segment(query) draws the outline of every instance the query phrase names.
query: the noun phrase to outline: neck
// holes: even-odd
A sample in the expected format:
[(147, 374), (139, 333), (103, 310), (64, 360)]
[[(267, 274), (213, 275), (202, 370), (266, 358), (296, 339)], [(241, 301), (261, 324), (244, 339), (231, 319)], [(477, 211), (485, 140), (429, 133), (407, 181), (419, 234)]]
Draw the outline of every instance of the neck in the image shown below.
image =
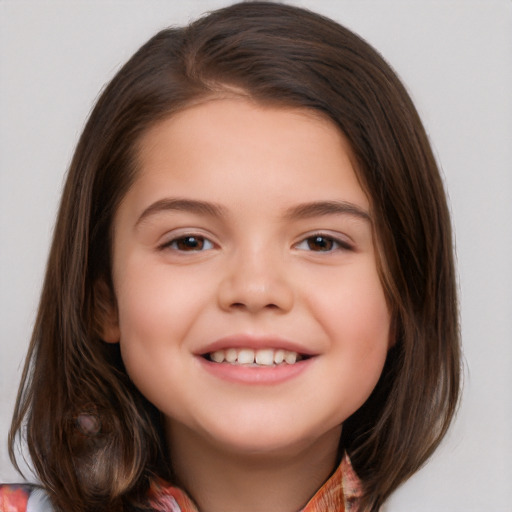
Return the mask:
[(242, 453), (229, 450), (205, 439), (181, 424), (173, 423), (168, 429), (169, 444), (172, 455), (173, 468), (179, 483), (195, 501), (201, 512), (258, 512), (270, 510), (274, 512), (295, 512), (302, 509), (335, 469), (341, 427), (332, 430), (307, 445), (290, 447), (277, 453)]

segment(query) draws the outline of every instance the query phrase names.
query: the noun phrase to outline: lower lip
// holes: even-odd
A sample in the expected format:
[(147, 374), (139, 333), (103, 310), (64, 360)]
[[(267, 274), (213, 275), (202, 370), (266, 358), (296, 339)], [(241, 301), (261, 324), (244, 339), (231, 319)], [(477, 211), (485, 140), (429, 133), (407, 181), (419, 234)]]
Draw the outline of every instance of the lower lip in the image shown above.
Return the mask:
[(312, 357), (298, 362), (294, 364), (284, 364), (273, 366), (259, 366), (261, 367), (238, 365), (227, 363), (215, 363), (199, 357), (200, 363), (205, 370), (217, 378), (236, 383), (255, 385), (269, 385), (282, 383), (297, 377), (309, 368), (315, 358)]

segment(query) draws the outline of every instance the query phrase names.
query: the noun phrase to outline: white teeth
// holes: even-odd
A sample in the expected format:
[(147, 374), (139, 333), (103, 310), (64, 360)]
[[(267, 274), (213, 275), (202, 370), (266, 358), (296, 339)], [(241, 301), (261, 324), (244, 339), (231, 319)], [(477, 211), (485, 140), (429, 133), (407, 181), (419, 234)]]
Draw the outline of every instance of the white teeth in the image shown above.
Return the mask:
[(250, 364), (254, 363), (255, 352), (251, 349), (243, 349), (238, 352), (238, 357), (237, 359), (239, 364)]
[(223, 362), (225, 357), (224, 355), (224, 351), (223, 350), (219, 350), (212, 353), (211, 354), (211, 359), (216, 362), (219, 363)]
[(287, 364), (293, 364), (296, 362), (297, 358), (297, 353), (293, 352), (286, 351), (284, 355), (284, 359)]
[(231, 348), (226, 351), (225, 360), (229, 363), (234, 363), (237, 361), (238, 355), (237, 351), (235, 348)]
[(284, 360), (284, 350), (280, 349), (278, 349), (277, 351), (276, 349), (274, 356), (274, 360), (275, 364), (279, 364), (283, 362)]
[(261, 365), (270, 366), (274, 364), (274, 351), (271, 349), (264, 349), (260, 350), (257, 350), (256, 353), (255, 360), (257, 364)]
[(269, 348), (256, 350), (245, 348), (242, 349), (230, 348), (225, 350), (218, 350), (210, 353), (210, 358), (213, 362), (220, 363), (226, 362), (232, 364), (248, 365), (271, 366), (284, 363), (292, 365), (301, 359), (298, 353), (281, 349), (273, 349)]

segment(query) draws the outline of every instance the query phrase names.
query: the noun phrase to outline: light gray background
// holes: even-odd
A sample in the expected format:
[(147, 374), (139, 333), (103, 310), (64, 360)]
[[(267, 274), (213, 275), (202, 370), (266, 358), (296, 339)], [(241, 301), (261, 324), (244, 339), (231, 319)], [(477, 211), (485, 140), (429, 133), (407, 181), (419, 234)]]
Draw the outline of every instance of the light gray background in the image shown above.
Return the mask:
[[(460, 281), (463, 341), (466, 363), (465, 394), (457, 421), (442, 446), (424, 469), (399, 489), (384, 508), (389, 512), (474, 511), (499, 512), (512, 510), (512, 228), (512, 0), (315, 0), (290, 2), (317, 10), (352, 28), (380, 50), (405, 81), (422, 116), (445, 177), (455, 224)], [(8, 461), (5, 441), (21, 367), (35, 313), (51, 232), (64, 173), (86, 117), (100, 89), (126, 59), (151, 35), (167, 25), (185, 23), (204, 11), (227, 4), (227, 0), (126, 0), (0, 1), (0, 422), (0, 482), (20, 480)]]

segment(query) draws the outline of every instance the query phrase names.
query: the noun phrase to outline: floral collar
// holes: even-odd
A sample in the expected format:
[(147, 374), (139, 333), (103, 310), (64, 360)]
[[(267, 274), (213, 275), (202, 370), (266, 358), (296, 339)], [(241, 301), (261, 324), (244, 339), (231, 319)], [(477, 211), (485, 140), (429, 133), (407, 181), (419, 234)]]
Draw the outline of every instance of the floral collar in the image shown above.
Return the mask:
[[(300, 512), (364, 512), (359, 505), (359, 499), (362, 493), (361, 483), (352, 466), (349, 457), (345, 454), (337, 469)], [(198, 512), (196, 506), (185, 492), (162, 481), (156, 481), (151, 484), (150, 495), (151, 505), (157, 512)]]

